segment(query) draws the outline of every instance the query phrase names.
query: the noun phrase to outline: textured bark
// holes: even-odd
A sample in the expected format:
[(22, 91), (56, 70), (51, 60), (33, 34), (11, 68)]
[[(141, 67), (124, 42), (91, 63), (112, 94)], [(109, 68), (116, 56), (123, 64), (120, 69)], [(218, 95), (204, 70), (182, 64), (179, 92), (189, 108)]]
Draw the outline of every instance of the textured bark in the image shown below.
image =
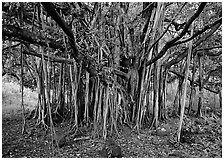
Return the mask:
[(222, 108), (222, 91), (219, 91), (219, 98), (220, 108)]
[[(185, 108), (186, 99), (187, 89), (187, 83), (189, 70), (191, 57), (192, 51), (192, 49), (193, 41), (190, 41), (189, 46), (188, 55), (186, 61), (186, 66), (184, 79), (183, 84), (183, 91), (182, 91), (183, 93), (181, 99), (181, 108), (180, 117), (180, 121), (178, 129), (178, 136), (177, 138), (179, 142), (181, 137), (181, 132), (183, 120)], [(192, 26), (191, 32), (191, 36), (193, 34), (194, 26)]]
[(90, 73), (86, 72), (86, 76), (85, 91), (85, 105), (84, 118), (87, 123), (89, 122), (89, 103), (90, 105), (89, 100), (89, 74)]
[(194, 57), (192, 58), (194, 63), (193, 62), (192, 74), (191, 83), (190, 81), (191, 91), (189, 101), (188, 115), (189, 113), (190, 115), (191, 110), (193, 106), (194, 98), (196, 90), (195, 89), (194, 84), (194, 80), (196, 69), (196, 60), (195, 62)]
[(159, 71), (160, 70), (157, 63), (158, 62), (154, 63), (154, 79), (153, 86), (154, 84), (153, 90), (154, 88), (153, 106), (153, 112), (154, 124), (153, 124), (156, 129), (158, 126), (159, 106), (158, 102), (159, 98), (158, 96), (159, 96)]
[(202, 105), (203, 91), (203, 80), (202, 65), (202, 54), (201, 56), (200, 51), (198, 55), (199, 70), (199, 95), (198, 106), (197, 113), (196, 115), (200, 117), (202, 116), (201, 109), (202, 109)]

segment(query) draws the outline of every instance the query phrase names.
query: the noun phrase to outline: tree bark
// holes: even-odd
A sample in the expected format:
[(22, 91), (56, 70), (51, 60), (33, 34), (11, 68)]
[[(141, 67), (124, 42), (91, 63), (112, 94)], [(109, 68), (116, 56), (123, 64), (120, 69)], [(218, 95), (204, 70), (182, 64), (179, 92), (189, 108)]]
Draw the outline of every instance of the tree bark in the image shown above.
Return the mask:
[(192, 109), (194, 100), (194, 95), (195, 97), (196, 91), (194, 85), (194, 80), (196, 69), (196, 60), (194, 60), (194, 57), (196, 59), (196, 57), (192, 56), (193, 61), (194, 63), (193, 62), (192, 74), (192, 78), (190, 83), (191, 89), (190, 97), (189, 100), (189, 104), (188, 113), (189, 115)]
[[(191, 56), (192, 52), (192, 47), (193, 43), (194, 42), (190, 41), (189, 46), (188, 57), (187, 55), (186, 66), (185, 75), (183, 83), (183, 93), (181, 99), (181, 108), (180, 121), (178, 131), (178, 143), (180, 140), (181, 136), (181, 132), (183, 120), (185, 108), (186, 97), (187, 91), (187, 82), (189, 69)], [(194, 27), (192, 24), (191, 35), (193, 35), (193, 29), (194, 31), (193, 27)]]
[(202, 65), (202, 56), (201, 54), (203, 53), (199, 52), (198, 55), (199, 70), (199, 95), (198, 106), (197, 113), (196, 115), (200, 117), (202, 116), (201, 110), (202, 108), (203, 103), (202, 105), (203, 91), (203, 80)]

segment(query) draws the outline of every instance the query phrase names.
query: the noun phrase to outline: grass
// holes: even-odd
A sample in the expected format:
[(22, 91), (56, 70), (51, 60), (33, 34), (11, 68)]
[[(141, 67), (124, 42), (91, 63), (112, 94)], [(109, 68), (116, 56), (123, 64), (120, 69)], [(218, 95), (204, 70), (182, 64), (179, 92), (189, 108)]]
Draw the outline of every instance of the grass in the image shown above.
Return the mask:
[[(2, 82), (2, 112), (4, 115), (7, 114), (15, 114), (19, 111), (21, 111), (22, 94), (20, 85), (16, 81), (12, 80), (8, 80), (10, 79), (6, 76), (7, 77), (3, 77)], [(33, 91), (32, 90), (28, 88), (24, 88), (24, 105), (25, 109), (31, 110), (32, 109), (37, 105), (37, 100), (38, 100), (37, 96), (37, 92)]]

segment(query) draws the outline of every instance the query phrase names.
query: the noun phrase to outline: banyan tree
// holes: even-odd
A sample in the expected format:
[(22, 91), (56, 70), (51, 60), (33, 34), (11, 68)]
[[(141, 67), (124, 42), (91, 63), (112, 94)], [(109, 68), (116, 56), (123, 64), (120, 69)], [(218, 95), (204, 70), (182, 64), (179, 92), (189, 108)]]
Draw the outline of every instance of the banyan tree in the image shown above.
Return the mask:
[[(144, 126), (156, 128), (160, 121), (168, 119), (167, 85), (178, 79), (178, 87), (172, 108), (180, 117), (180, 129), (186, 107), (190, 114), (194, 90), (198, 87), (201, 96), (203, 89), (217, 94), (221, 93), (221, 26), (222, 22), (221, 3), (147, 2), (128, 3), (122, 2), (58, 2), (54, 3), (46, 2), (41, 3), (27, 2), (18, 2), (12, 3), (2, 2), (3, 74), (15, 75), (20, 81), (22, 86), (33, 87), (38, 92), (38, 101), (32, 118), (36, 118), (38, 124), (48, 127), (65, 120), (70, 121), (72, 126), (77, 128), (81, 125), (92, 127), (94, 135), (102, 135), (106, 137), (108, 133), (119, 133), (119, 126), (126, 125), (138, 131)], [(202, 105), (202, 97), (199, 97), (197, 115), (201, 115)], [(189, 106), (186, 106), (187, 89), (190, 90)], [(209, 61), (213, 68), (203, 65), (204, 61)]]

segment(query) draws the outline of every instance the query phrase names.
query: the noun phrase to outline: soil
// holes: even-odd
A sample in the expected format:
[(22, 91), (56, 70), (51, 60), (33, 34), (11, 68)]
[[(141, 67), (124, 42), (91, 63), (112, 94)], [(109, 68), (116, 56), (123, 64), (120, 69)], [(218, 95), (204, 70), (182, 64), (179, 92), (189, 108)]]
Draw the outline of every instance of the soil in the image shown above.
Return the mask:
[[(222, 158), (222, 140), (221, 119), (218, 120), (213, 117), (213, 118), (202, 119), (194, 118), (184, 120), (186, 125), (192, 125), (193, 127), (187, 127), (192, 130), (191, 134), (185, 136), (185, 143), (178, 143), (174, 140), (176, 136), (174, 132), (177, 128), (179, 119), (170, 118), (166, 123), (161, 123), (160, 127), (155, 131), (147, 129), (149, 128), (142, 129), (139, 134), (134, 130), (124, 125), (119, 131), (119, 135), (115, 134), (114, 139), (118, 145), (122, 148), (123, 156), (127, 158), (134, 158), (155, 157), (153, 158), (180, 157), (192, 158), (198, 157), (202, 158), (211, 157)], [(68, 158), (80, 157), (84, 158), (91, 157), (93, 158), (100, 157), (99, 152), (102, 148), (104, 142), (102, 138), (94, 138), (90, 135), (93, 133), (89, 131), (79, 135), (82, 137), (90, 137), (76, 142), (74, 137), (67, 137), (64, 144), (61, 148), (57, 148), (54, 144), (54, 149), (52, 149), (52, 139), (49, 133), (48, 133), (41, 127), (36, 126), (36, 120), (28, 120), (26, 132), (23, 136), (21, 133), (22, 129), (22, 120), (21, 116), (15, 113), (12, 117), (3, 115), (2, 124), (2, 157), (30, 157), (35, 158), (45, 157), (43, 158), (52, 157), (70, 157)], [(64, 122), (54, 128), (59, 139), (65, 134), (68, 127), (68, 123)]]

